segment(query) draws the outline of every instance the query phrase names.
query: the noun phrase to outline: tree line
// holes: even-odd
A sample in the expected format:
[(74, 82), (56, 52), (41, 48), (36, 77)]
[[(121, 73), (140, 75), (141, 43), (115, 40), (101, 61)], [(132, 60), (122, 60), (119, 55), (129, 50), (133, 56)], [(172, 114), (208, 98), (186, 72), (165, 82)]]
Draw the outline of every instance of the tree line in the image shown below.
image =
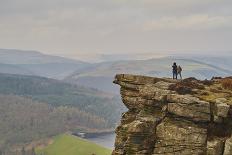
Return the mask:
[(107, 122), (102, 118), (89, 113), (84, 112), (75, 107), (69, 107), (65, 106), (53, 107), (46, 103), (42, 103), (23, 97), (12, 95), (0, 95), (0, 138), (0, 149), (2, 153), (6, 150), (11, 150), (13, 145), (20, 144), (25, 144), (43, 138), (54, 136), (67, 131), (75, 131), (79, 129), (88, 130), (102, 130), (107, 128)]

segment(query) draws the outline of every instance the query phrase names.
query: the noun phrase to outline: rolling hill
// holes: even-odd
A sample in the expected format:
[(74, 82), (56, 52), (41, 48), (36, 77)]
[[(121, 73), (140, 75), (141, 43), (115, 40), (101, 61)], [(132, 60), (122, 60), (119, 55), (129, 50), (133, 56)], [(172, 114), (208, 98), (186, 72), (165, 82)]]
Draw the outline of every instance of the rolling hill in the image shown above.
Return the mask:
[(77, 60), (70, 59), (57, 56), (48, 55), (35, 51), (29, 51), (13, 49), (0, 49), (0, 73), (20, 74), (25, 75), (33, 75), (49, 77), (50, 78), (61, 79), (70, 74), (76, 70), (86, 67), (91, 64)]
[(93, 155), (91, 154), (100, 155), (110, 155), (112, 151), (112, 150), (107, 149), (96, 144), (79, 138), (71, 135), (63, 134), (65, 135), (62, 135), (55, 137), (53, 143), (45, 148), (43, 149), (37, 149), (36, 152), (37, 155), (43, 154), (43, 153), (47, 155)]
[(18, 65), (6, 64), (0, 63), (0, 73), (16, 74), (27, 75), (32, 75), (36, 74), (34, 72), (23, 67), (21, 67)]
[(199, 61), (192, 59), (184, 58), (180, 58), (164, 57), (166, 58), (161, 58), (145, 60), (137, 60), (123, 61), (107, 62), (96, 64), (93, 66), (89, 67), (84, 70), (78, 70), (69, 76), (65, 78), (65, 81), (81, 85), (99, 89), (105, 91), (111, 92), (113, 93), (118, 92), (118, 88), (111, 84), (113, 80), (115, 74), (119, 73), (136, 74), (152, 76), (161, 77), (171, 77), (172, 75), (171, 66), (174, 61), (181, 65), (183, 69), (183, 74), (182, 72), (184, 78), (189, 77), (195, 77), (201, 79), (209, 79), (215, 76), (227, 76), (232, 74), (232, 71), (212, 64)]
[(0, 62), (6, 64), (38, 64), (57, 63), (74, 63), (81, 64), (86, 62), (84, 62), (75, 60), (57, 56), (49, 55), (41, 53), (41, 52), (29, 50), (8, 49), (0, 49)]
[(219, 67), (223, 69), (225, 69), (231, 71), (232, 71), (232, 66), (231, 68), (232, 64), (232, 56), (230, 55), (226, 56), (210, 56), (212, 57), (207, 56), (209, 57), (205, 56), (206, 57), (193, 56), (192, 59), (196, 60), (200, 61), (199, 60), (208, 64)]

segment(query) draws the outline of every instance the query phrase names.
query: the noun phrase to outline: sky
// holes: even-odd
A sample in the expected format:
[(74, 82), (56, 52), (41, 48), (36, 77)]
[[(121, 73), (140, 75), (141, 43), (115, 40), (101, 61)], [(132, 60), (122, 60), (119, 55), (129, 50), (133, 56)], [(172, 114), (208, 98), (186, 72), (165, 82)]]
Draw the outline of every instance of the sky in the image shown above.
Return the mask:
[(74, 57), (79, 54), (95, 54), (102, 53), (106, 54), (127, 53), (131, 54), (136, 53), (165, 53), (169, 54), (178, 53), (192, 53), (207, 54), (228, 52), (232, 51), (232, 0), (0, 0), (0, 48), (8, 48), (34, 50), (42, 51), (48, 54), (58, 54), (66, 56)]

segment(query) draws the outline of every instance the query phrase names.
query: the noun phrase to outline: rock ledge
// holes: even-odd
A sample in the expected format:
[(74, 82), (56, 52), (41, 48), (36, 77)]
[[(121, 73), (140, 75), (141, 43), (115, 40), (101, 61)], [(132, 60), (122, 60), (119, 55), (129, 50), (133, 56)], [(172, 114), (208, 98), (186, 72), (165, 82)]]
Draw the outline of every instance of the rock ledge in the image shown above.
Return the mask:
[(208, 81), (201, 81), (191, 78), (180, 81), (164, 78), (158, 78), (143, 76), (123, 74), (118, 75), (116, 75), (114, 83), (121, 86), (120, 92), (122, 97), (122, 101), (128, 109), (128, 111), (122, 114), (121, 123), (116, 130), (116, 135), (115, 148), (112, 155), (207, 155), (232, 155), (232, 139), (231, 135), (232, 129), (232, 101), (232, 90), (222, 88), (221, 79), (215, 79)]

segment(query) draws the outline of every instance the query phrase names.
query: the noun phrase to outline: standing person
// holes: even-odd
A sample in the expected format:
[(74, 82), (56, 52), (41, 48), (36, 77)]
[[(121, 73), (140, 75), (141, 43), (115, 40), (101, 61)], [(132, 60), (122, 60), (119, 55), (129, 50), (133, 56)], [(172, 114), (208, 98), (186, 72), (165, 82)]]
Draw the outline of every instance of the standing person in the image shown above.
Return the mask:
[(173, 75), (173, 79), (177, 79), (177, 66), (175, 61), (172, 66)]
[(180, 65), (178, 65), (177, 70), (177, 76), (180, 75), (180, 79), (182, 79), (182, 74), (181, 76), (182, 69)]

